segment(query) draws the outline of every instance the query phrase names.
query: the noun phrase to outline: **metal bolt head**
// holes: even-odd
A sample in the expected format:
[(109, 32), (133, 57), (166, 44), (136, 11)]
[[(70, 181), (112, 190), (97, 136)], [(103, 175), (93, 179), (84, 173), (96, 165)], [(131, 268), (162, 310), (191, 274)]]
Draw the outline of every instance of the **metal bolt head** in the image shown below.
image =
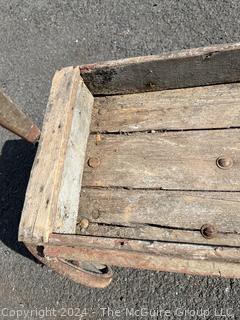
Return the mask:
[(89, 225), (89, 220), (85, 218), (83, 218), (79, 223), (80, 229), (83, 230), (87, 229)]
[(232, 167), (233, 163), (233, 162), (232, 158), (228, 157), (219, 157), (216, 161), (217, 166), (222, 169), (228, 169)]
[(201, 233), (204, 238), (209, 239), (210, 239), (216, 236), (216, 229), (213, 225), (209, 224), (204, 224), (201, 228)]
[(88, 161), (88, 165), (93, 168), (97, 168), (100, 164), (100, 162), (101, 164), (100, 159), (96, 158), (89, 158)]

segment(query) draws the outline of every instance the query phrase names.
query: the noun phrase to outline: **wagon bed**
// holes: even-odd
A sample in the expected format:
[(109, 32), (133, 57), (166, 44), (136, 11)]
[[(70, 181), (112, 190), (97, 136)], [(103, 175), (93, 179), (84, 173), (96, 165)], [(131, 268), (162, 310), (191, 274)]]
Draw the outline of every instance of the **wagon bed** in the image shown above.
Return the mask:
[(65, 68), (56, 72), (53, 81), (41, 137), (29, 183), (19, 230), (19, 239), (32, 248), (41, 249), (41, 257), (52, 263), (58, 271), (68, 274), (68, 267), (59, 268), (58, 261), (70, 262), (77, 261), (87, 263), (206, 275), (240, 278), (240, 237), (239, 193), (240, 189), (240, 44), (230, 44), (189, 50), (156, 56), (133, 58), (99, 64)]

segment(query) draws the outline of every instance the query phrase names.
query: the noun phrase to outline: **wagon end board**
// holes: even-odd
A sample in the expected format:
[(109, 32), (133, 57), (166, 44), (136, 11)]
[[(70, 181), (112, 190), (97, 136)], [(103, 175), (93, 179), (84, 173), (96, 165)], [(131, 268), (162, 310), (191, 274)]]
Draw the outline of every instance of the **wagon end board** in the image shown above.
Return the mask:
[(75, 228), (78, 210), (79, 199), (86, 146), (89, 132), (93, 99), (91, 94), (84, 84), (79, 72), (78, 68), (69, 67), (56, 72), (52, 82), (52, 86), (37, 154), (33, 166), (28, 187), (19, 229), (19, 240), (29, 243), (40, 243), (48, 241), (48, 237), (54, 227), (60, 232), (75, 232)]

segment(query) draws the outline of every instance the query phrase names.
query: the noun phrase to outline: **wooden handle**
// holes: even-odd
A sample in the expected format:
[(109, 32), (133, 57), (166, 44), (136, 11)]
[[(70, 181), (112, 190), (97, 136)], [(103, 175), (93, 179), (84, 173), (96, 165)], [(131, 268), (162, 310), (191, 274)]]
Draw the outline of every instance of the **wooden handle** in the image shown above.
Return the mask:
[(21, 111), (19, 109), (11, 100), (10, 98), (6, 96), (3, 92), (0, 91), (0, 125), (5, 128), (21, 137), (26, 140), (33, 143), (39, 139), (40, 135), (40, 130), (32, 121), (32, 120)]

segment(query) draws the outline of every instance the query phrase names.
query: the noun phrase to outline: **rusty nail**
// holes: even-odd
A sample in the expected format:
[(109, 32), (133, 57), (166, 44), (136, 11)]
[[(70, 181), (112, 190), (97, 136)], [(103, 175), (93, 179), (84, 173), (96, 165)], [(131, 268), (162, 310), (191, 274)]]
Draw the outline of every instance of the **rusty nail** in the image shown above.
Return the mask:
[(213, 225), (209, 224), (204, 224), (201, 228), (201, 233), (204, 238), (209, 239), (213, 238), (216, 234), (217, 233), (215, 227)]
[(217, 166), (222, 169), (228, 169), (232, 167), (233, 163), (233, 162), (232, 158), (228, 157), (219, 157), (216, 161)]
[(92, 214), (92, 216), (94, 219), (98, 219), (100, 216), (100, 212), (98, 209), (96, 212), (95, 210)]
[(96, 158), (89, 158), (88, 161), (88, 165), (93, 168), (97, 168), (100, 164), (100, 159)]
[(84, 218), (80, 221), (79, 225), (82, 231), (83, 230), (84, 230), (88, 228), (89, 224), (89, 220), (85, 218)]

